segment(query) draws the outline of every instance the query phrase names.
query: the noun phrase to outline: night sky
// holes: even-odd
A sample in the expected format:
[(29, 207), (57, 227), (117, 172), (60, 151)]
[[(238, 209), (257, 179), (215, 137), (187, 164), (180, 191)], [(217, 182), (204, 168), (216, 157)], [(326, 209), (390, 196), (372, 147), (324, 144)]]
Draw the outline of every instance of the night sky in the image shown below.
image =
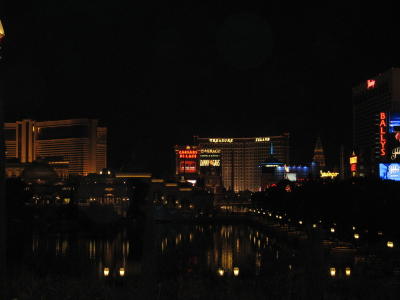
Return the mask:
[(351, 151), (352, 114), (351, 87), (393, 66), (400, 66), (400, 51), (393, 7), (368, 6), (363, 0), (341, 7), (324, 3), (319, 7), (304, 7), (303, 3), (283, 5), (262, 1), (233, 7), (230, 1), (215, 3), (211, 6), (183, 2), (177, 7), (167, 3), (150, 5), (147, 1), (112, 1), (88, 0), (52, 1), (35, 1), (35, 6), (22, 6), (18, 1), (9, 1), (2, 18), (7, 35), (5, 49), (6, 96), (5, 115), (7, 121), (25, 118), (44, 120), (83, 117), (98, 118), (109, 130), (109, 166), (118, 169), (148, 169), (159, 175), (169, 174), (173, 166), (172, 145), (191, 143), (194, 135), (227, 137), (244, 136), (264, 136), (289, 132), (292, 136), (292, 159), (296, 162), (307, 162), (311, 160), (317, 135), (321, 135), (329, 166), (338, 165), (340, 144), (345, 144), (347, 151)]

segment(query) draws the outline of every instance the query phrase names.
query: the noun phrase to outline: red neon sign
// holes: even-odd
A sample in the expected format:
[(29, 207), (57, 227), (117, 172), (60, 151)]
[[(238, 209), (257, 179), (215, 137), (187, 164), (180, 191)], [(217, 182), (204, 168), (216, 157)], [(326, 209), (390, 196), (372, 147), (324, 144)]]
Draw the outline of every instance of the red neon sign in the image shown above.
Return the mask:
[(375, 87), (376, 81), (374, 80), (367, 80), (367, 89), (370, 89)]
[(386, 147), (387, 139), (386, 141), (387, 127), (387, 117), (385, 112), (381, 112), (380, 115), (380, 121), (379, 125), (380, 129), (380, 156), (386, 156)]
[(178, 152), (179, 158), (192, 159), (196, 159), (198, 155), (198, 151), (196, 150), (179, 150)]
[(357, 164), (351, 164), (351, 170), (352, 172), (356, 172), (357, 170)]

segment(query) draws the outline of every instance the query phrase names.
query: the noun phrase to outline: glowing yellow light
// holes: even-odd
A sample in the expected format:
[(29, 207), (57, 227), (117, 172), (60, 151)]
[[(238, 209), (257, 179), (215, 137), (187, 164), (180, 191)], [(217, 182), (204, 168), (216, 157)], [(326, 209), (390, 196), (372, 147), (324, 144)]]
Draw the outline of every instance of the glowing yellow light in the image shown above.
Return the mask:
[(379, 231), (377, 234), (380, 236), (384, 235), (383, 234), (383, 232)]
[(105, 277), (109, 276), (109, 273), (110, 271), (108, 267), (105, 267), (103, 271)]
[(239, 267), (234, 267), (233, 273), (235, 274), (233, 275), (237, 277), (239, 274)]
[(301, 225), (304, 223), (300, 220), (298, 223)]
[(162, 179), (158, 179), (155, 178), (151, 179), (151, 182), (154, 183), (162, 183), (165, 181)]
[(125, 274), (125, 270), (122, 266), (119, 270), (119, 274), (122, 278)]
[(352, 228), (353, 231), (357, 229), (356, 228), (354, 225)]
[(318, 226), (315, 224), (313, 224), (313, 228), (316, 228)]
[(387, 247), (392, 248), (394, 247), (394, 243), (392, 241), (388, 241), (387, 243)]
[(351, 268), (350, 267), (346, 267), (345, 272), (346, 276), (350, 276), (351, 274)]
[(282, 219), (282, 216), (279, 216), (279, 219)]
[(5, 34), (3, 26), (1, 22), (1, 19), (0, 22), (0, 41), (5, 35)]
[(333, 233), (335, 232), (335, 228), (331, 227), (333, 228), (330, 228), (330, 232)]
[(336, 271), (335, 267), (331, 267), (330, 270), (330, 276), (333, 277), (336, 275)]
[(354, 236), (355, 239), (359, 239), (360, 235), (357, 233), (355, 233)]
[(222, 268), (218, 268), (218, 272), (219, 276), (222, 276), (220, 277), (224, 276), (224, 270)]
[(350, 157), (350, 164), (356, 164), (357, 162), (357, 156), (354, 156)]

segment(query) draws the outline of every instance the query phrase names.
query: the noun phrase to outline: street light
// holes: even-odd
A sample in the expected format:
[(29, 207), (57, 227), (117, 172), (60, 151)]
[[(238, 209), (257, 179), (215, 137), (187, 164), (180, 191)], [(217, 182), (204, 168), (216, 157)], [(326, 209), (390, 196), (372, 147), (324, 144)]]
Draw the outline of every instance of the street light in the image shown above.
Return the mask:
[(234, 267), (233, 273), (234, 271), (234, 275), (236, 278), (239, 274), (239, 267)]
[(336, 268), (335, 267), (331, 267), (330, 270), (330, 275), (331, 277), (335, 277), (336, 273)]
[(218, 268), (218, 272), (219, 276), (222, 276), (220, 277), (224, 276), (224, 269), (222, 268)]
[(392, 241), (388, 241), (387, 243), (387, 247), (389, 248), (393, 248), (394, 247), (394, 243)]

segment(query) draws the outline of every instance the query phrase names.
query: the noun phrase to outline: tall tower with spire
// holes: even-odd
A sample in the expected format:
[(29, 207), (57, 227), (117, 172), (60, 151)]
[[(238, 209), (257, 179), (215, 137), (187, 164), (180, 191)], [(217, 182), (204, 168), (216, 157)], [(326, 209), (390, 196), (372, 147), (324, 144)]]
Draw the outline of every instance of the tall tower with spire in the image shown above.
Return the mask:
[(324, 168), (326, 165), (325, 157), (320, 136), (318, 136), (314, 150), (313, 162), (319, 163), (318, 164), (320, 168)]

